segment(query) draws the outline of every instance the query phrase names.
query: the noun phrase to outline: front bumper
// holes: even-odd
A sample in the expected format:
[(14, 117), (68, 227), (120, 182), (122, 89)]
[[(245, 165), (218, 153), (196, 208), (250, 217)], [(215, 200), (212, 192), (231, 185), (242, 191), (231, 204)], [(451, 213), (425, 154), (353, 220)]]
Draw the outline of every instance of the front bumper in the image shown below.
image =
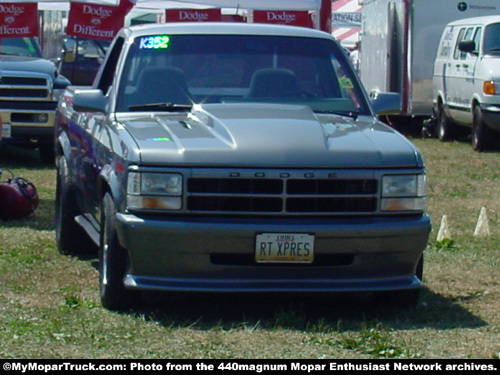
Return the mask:
[(498, 105), (481, 105), (481, 109), (482, 115), (484, 121), (488, 127), (497, 131), (500, 131), (500, 106)]
[[(120, 243), (128, 252), (130, 266), (124, 281), (127, 288), (148, 290), (235, 292), (376, 291), (420, 288), (422, 283), (415, 275), (417, 264), (426, 246), (431, 227), (429, 216), (313, 219), (205, 218), (172, 218), (168, 220), (153, 218), (143, 218), (126, 214), (117, 214), (117, 229)], [(259, 264), (254, 261), (256, 233), (273, 233), (307, 233), (315, 235), (315, 261), (311, 264)]]
[(10, 143), (22, 145), (27, 144), (32, 144), (33, 141), (37, 141), (40, 143), (48, 143), (53, 142), (53, 134), (54, 130), (56, 102), (0, 102), (0, 115), (3, 122), (11, 124), (11, 137), (9, 140)]

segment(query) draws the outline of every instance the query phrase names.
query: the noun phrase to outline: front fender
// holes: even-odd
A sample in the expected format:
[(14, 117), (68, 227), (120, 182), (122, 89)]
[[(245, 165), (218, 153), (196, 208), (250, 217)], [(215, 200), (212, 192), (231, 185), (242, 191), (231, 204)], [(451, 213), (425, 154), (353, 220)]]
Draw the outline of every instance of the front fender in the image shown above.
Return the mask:
[(69, 139), (68, 134), (65, 133), (67, 132), (62, 132), (57, 138), (58, 146), (59, 144), (58, 150), (59, 156), (63, 155), (66, 159), (69, 159), (71, 155), (71, 143)]
[(98, 191), (101, 198), (104, 197), (106, 192), (110, 192), (114, 200), (116, 207), (122, 207), (121, 203), (124, 199), (125, 192), (124, 189), (120, 184), (119, 179), (115, 170), (111, 165), (107, 164), (102, 167), (98, 182)]

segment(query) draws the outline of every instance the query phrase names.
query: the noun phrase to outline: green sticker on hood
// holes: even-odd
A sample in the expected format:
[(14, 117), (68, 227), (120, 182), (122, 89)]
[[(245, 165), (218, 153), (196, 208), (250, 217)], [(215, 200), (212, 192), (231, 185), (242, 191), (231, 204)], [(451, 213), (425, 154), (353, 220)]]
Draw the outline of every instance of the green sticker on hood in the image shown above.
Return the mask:
[(166, 137), (156, 137), (154, 138), (147, 138), (146, 141), (150, 141), (165, 142), (170, 142), (171, 140), (170, 138)]

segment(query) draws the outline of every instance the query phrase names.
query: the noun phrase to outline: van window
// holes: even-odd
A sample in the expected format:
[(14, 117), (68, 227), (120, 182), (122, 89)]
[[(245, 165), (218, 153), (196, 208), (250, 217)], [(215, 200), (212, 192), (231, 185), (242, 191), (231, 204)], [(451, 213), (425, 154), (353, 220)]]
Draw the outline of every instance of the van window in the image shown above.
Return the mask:
[(453, 37), (454, 33), (453, 32), (453, 28), (451, 27), (447, 27), (444, 32), (441, 41), (440, 45), (439, 56), (441, 58), (449, 58), (453, 49), (452, 50)]
[(500, 23), (494, 23), (486, 26), (484, 33), (483, 52), (484, 55), (500, 54)]
[[(458, 45), (460, 41), (468, 40), (472, 40), (472, 39), (474, 28), (471, 27), (467, 29), (467, 30), (463, 36), (463, 38), (458, 40), (457, 41), (456, 49), (458, 49)], [(460, 51), (459, 56), (461, 60), (465, 60), (467, 56), (467, 53), (462, 51)]]
[(479, 26), (476, 30), (474, 37), (475, 47), (475, 51), (479, 51), (480, 49), (480, 44), (482, 32), (482, 28), (480, 27)]
[(458, 49), (458, 45), (461, 40), (462, 42), (465, 32), (466, 28), (462, 28), (459, 32), (456, 42), (454, 53), (454, 59), (459, 59), (461, 51)]

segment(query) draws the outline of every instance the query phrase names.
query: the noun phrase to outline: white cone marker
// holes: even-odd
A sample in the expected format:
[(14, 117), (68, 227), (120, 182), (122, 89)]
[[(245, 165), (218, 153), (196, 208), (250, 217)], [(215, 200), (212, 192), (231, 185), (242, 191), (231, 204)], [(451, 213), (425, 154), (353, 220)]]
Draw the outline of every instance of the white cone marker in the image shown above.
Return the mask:
[(448, 226), (447, 219), (446, 215), (443, 215), (441, 221), (440, 228), (439, 228), (436, 240), (438, 242), (444, 241), (442, 240), (446, 239), (451, 239), (451, 233)]
[(474, 236), (490, 236), (490, 230), (487, 216), (487, 212), (485, 207), (482, 207), (480, 213), (475, 229), (474, 234)]

